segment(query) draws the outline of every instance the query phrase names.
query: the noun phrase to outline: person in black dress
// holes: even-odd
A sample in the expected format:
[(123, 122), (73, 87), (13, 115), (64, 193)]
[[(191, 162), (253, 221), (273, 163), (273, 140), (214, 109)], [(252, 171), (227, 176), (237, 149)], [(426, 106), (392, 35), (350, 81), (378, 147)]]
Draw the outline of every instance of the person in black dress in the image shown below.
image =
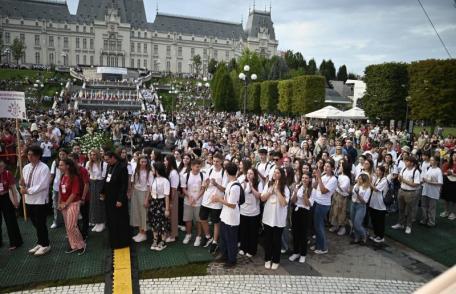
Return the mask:
[(106, 218), (110, 244), (112, 249), (124, 248), (130, 245), (131, 237), (131, 229), (129, 223), (128, 201), (127, 197), (128, 183), (128, 173), (127, 166), (122, 162), (117, 154), (109, 151), (105, 155), (105, 159), (109, 164), (103, 188), (100, 196), (104, 199), (106, 210)]

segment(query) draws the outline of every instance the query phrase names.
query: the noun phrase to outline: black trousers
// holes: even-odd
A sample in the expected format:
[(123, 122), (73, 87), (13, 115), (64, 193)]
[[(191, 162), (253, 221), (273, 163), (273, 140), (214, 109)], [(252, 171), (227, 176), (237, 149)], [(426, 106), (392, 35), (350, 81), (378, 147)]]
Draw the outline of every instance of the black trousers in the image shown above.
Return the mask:
[(238, 238), (238, 234), (239, 226), (232, 226), (228, 225), (223, 222), (220, 222), (220, 234), (221, 238), (220, 249), (221, 254), (226, 258), (228, 263), (232, 264), (236, 263), (237, 259), (238, 247), (237, 248)]
[(240, 215), (240, 249), (249, 254), (253, 256), (257, 253), (258, 235), (259, 220), (259, 216), (248, 216)]
[(178, 225), (183, 226), (185, 226), (185, 222), (183, 220), (184, 201), (184, 198), (182, 197), (178, 197)]
[(49, 246), (49, 241), (48, 232), (46, 224), (46, 220), (48, 209), (47, 204), (27, 204), (27, 209), (32, 223), (36, 230), (37, 236), (37, 240), (38, 238), (37, 244), (45, 247)]
[(15, 209), (9, 197), (8, 192), (4, 195), (0, 195), (0, 246), (3, 242), (2, 237), (2, 220), (4, 217), (8, 235), (10, 247), (18, 247), (22, 245), (23, 241), (20, 232), (15, 213)]
[(87, 239), (88, 235), (89, 227), (89, 219), (90, 207), (90, 203), (89, 201), (85, 201), (80, 207), (80, 213), (82, 217), (81, 223), (79, 226), (80, 231), (82, 236), (84, 240)]
[(293, 246), (293, 254), (299, 254), (302, 256), (306, 256), (307, 252), (307, 241), (311, 230), (312, 220), (312, 215), (311, 211), (304, 208), (298, 208), (297, 212), (293, 207), (292, 216), (292, 224)]
[(278, 264), (280, 262), (281, 252), (281, 238), (284, 227), (273, 227), (263, 224), (264, 232), (264, 243), (265, 257), (265, 261), (271, 261)]
[(379, 237), (382, 238), (384, 237), (385, 227), (385, 223), (386, 211), (373, 209), (374, 208), (369, 208), (372, 225), (373, 227), (374, 235)]

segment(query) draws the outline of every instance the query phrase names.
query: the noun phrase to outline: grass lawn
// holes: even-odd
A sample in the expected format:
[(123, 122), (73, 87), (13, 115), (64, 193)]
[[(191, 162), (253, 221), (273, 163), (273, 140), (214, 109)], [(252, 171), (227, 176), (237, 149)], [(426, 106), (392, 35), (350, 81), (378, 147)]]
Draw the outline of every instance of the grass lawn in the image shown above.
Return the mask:
[(46, 79), (54, 77), (57, 78), (69, 78), (69, 74), (65, 73), (61, 73), (52, 71), (44, 71), (29, 69), (0, 69), (0, 80), (12, 80), (23, 79), (26, 77), (33, 80), (42, 78)]
[[(456, 136), (456, 127), (443, 127), (443, 133), (444, 137), (445, 137), (449, 135)], [(431, 131), (431, 127), (423, 127), (415, 126), (413, 130), (415, 135), (419, 135), (422, 130), (426, 130), (429, 132)]]

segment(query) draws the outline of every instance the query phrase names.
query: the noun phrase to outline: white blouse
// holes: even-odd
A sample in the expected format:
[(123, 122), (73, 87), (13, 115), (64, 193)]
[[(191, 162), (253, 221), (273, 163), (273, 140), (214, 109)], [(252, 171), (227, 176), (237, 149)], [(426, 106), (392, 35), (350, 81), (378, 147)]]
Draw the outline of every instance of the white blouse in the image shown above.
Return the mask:
[[(260, 199), (258, 199), (254, 196), (253, 192), (249, 183), (243, 182), (245, 183), (241, 184), (244, 190), (245, 198), (245, 202), (240, 207), (240, 214), (242, 215), (251, 217), (256, 216), (260, 214)], [(260, 180), (258, 184), (257, 191), (262, 194), (263, 188), (263, 184)]]
[(153, 199), (162, 199), (170, 195), (170, 183), (168, 179), (163, 177), (156, 177), (153, 182), (151, 188), (151, 195)]
[[(267, 225), (273, 227), (286, 227), (286, 221), (288, 209), (288, 205), (282, 206), (279, 202), (278, 198), (279, 196), (273, 193), (266, 202), (264, 206), (263, 217), (262, 222)], [(287, 186), (285, 186), (284, 197), (285, 195), (286, 203), (288, 204), (290, 196), (290, 191)], [(273, 189), (273, 186), (266, 185), (262, 193), (264, 193)]]

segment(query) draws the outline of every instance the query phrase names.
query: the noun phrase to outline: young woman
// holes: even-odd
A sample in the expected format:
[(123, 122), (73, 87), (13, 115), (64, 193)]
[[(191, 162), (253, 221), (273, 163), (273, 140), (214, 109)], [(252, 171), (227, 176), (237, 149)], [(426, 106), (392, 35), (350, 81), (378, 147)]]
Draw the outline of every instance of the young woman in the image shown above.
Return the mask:
[(307, 251), (307, 239), (310, 233), (311, 219), (312, 215), (310, 209), (313, 204), (313, 198), (311, 197), (312, 187), (311, 173), (304, 173), (301, 178), (301, 182), (295, 187), (291, 200), (292, 206), (292, 223), (293, 245), (293, 254), (288, 258), (292, 262), (299, 258), (299, 263), (305, 263)]
[(443, 175), (442, 170), (438, 167), (439, 157), (430, 156), (430, 166), (421, 172), (423, 172), (422, 180), (423, 184), (423, 188), (421, 201), (422, 217), (421, 224), (431, 227), (435, 226), (435, 221), (436, 207), (438, 200), (440, 196), (440, 191), (443, 184)]
[(265, 202), (262, 221), (264, 229), (265, 257), (265, 268), (276, 270), (279, 266), (281, 250), (281, 238), (283, 229), (286, 225), (287, 210), (290, 192), (286, 184), (286, 177), (283, 169), (276, 168), (273, 174), (273, 180), (267, 184), (261, 196), (261, 200)]
[(108, 168), (108, 164), (103, 161), (97, 149), (92, 149), (89, 154), (89, 160), (86, 164), (86, 168), (89, 174), (90, 207), (90, 223), (95, 224), (95, 225), (92, 229), (93, 232), (100, 232), (104, 231), (106, 218), (105, 215), (105, 204), (100, 198), (100, 193), (103, 187), (104, 179)]
[(370, 185), (371, 185), (369, 176), (365, 173), (361, 173), (358, 177), (357, 182), (353, 189), (352, 200), (352, 204), (350, 213), (350, 217), (353, 224), (354, 234), (354, 239), (350, 244), (358, 244), (365, 245), (367, 236), (366, 231), (363, 225), (363, 221), (366, 213), (366, 205), (369, 199), (371, 192)]
[(239, 166), (237, 177), (238, 182), (242, 184), (245, 181), (248, 170), (252, 167), (252, 164), (250, 160), (246, 159), (245, 159), (241, 161), (240, 161), (238, 166)]
[(147, 209), (144, 205), (144, 203), (150, 193), (150, 189), (154, 178), (148, 159), (145, 157), (139, 157), (138, 161), (139, 163), (136, 168), (132, 177), (132, 194), (130, 204), (130, 225), (133, 227), (138, 227), (139, 231), (138, 234), (133, 237), (133, 240), (138, 243), (147, 240), (147, 234), (146, 236), (147, 226)]
[(444, 164), (442, 167), (442, 169), (444, 176), (444, 182), (442, 188), (441, 197), (444, 201), (444, 211), (440, 215), (440, 217), (448, 217), (449, 220), (456, 220), (456, 151), (453, 151), (450, 155), (449, 162)]
[(334, 175), (334, 162), (330, 160), (324, 164), (324, 174), (323, 176), (318, 168), (314, 172), (315, 180), (312, 187), (316, 190), (314, 201), (315, 201), (314, 208), (314, 226), (316, 238), (316, 247), (315, 254), (326, 254), (328, 250), (325, 232), (325, 220), (330, 209), (332, 197), (337, 187), (337, 179)]
[(146, 198), (144, 205), (149, 208), (148, 213), (148, 220), (153, 232), (154, 240), (150, 250), (155, 250), (160, 251), (166, 248), (165, 238), (169, 230), (169, 221), (168, 219), (170, 215), (169, 203), (170, 187), (170, 183), (167, 177), (166, 170), (164, 164), (160, 162), (155, 162), (153, 166), (154, 170), (154, 179), (151, 188), (150, 196)]
[(69, 248), (66, 253), (78, 252), (78, 256), (84, 254), (86, 245), (77, 224), (80, 206), (80, 198), (82, 193), (81, 188), (81, 180), (75, 163), (70, 159), (66, 159), (59, 162), (59, 168), (62, 172), (62, 176), (59, 187), (59, 207), (62, 212), (66, 229), (67, 237), (68, 235)]
[(384, 166), (378, 166), (376, 170), (376, 178), (375, 182), (371, 185), (372, 193), (369, 204), (370, 216), (373, 228), (374, 235), (369, 238), (376, 243), (380, 243), (384, 242), (385, 222), (385, 218), (387, 209), (385, 205), (383, 200), (386, 195), (388, 191), (388, 183), (386, 171)]
[(303, 173), (303, 164), (304, 164), (303, 160), (299, 159), (295, 159), (294, 162), (293, 169), (294, 167), (294, 181), (295, 183), (299, 183), (301, 180)]
[(170, 207), (170, 231), (168, 236), (165, 241), (168, 243), (175, 242), (178, 235), (178, 220), (179, 210), (178, 212), (179, 205), (178, 200), (179, 202), (178, 191), (180, 178), (179, 174), (177, 170), (176, 161), (174, 156), (169, 154), (165, 156), (164, 163), (166, 169), (166, 173), (170, 184), (170, 193), (169, 197)]
[(242, 185), (245, 193), (245, 203), (240, 206), (240, 250), (238, 254), (245, 255), (250, 258), (257, 254), (258, 235), (260, 208), (260, 201), (261, 193), (263, 190), (263, 185), (259, 178), (257, 169), (251, 168), (247, 172), (246, 178)]
[[(179, 186), (177, 191), (178, 195), (178, 226), (181, 231), (185, 231), (185, 224), (183, 221), (184, 200), (184, 196), (180, 188)], [(189, 172), (191, 167), (190, 164), (192, 158), (189, 154), (186, 153), (182, 156), (182, 160), (177, 170), (179, 178), (179, 179), (182, 178), (185, 173)]]
[(348, 163), (341, 159), (338, 170), (337, 186), (336, 191), (332, 199), (332, 205), (329, 218), (332, 226), (329, 230), (331, 232), (337, 232), (338, 235), (341, 236), (345, 235), (346, 231), (345, 227), (346, 223), (346, 215), (347, 201), (350, 191), (350, 186), (351, 182), (350, 178), (352, 165)]

